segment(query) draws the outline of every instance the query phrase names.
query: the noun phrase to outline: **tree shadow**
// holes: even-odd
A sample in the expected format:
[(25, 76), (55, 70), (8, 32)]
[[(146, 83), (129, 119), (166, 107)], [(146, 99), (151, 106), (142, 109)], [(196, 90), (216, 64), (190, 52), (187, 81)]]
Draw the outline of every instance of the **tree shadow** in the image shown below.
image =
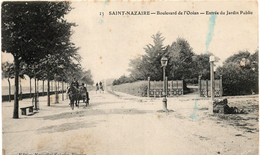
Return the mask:
[[(94, 107), (104, 105), (113, 104), (122, 103), (120, 102), (96, 102), (92, 104), (90, 102), (89, 106)], [(86, 103), (80, 103), (80, 105), (84, 104)]]

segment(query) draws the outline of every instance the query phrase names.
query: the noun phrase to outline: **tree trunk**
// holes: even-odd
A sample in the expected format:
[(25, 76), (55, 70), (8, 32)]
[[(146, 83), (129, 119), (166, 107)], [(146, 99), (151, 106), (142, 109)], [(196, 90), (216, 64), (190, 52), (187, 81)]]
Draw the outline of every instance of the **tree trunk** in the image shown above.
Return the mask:
[(21, 78), (19, 78), (20, 80), (20, 97), (19, 95), (21, 101), (23, 99), (22, 96), (22, 91)]
[(55, 79), (55, 103), (58, 103), (58, 99), (57, 88), (57, 83)]
[(42, 91), (42, 95), (44, 96), (44, 81), (43, 79)]
[(51, 82), (51, 91), (53, 91), (53, 79)]
[(31, 90), (31, 80), (32, 78), (30, 76), (30, 99), (32, 97)]
[(15, 86), (14, 101), (14, 105), (13, 118), (19, 118), (19, 62), (17, 57), (14, 58), (15, 72)]
[(38, 96), (39, 92), (39, 79), (37, 79), (37, 88), (36, 86), (37, 90), (36, 93), (37, 91), (37, 98), (39, 95)]
[(47, 84), (47, 99), (48, 97), (47, 101), (47, 105), (50, 106), (50, 82), (49, 77), (48, 75)]
[(38, 110), (37, 103), (37, 80), (35, 75), (35, 81), (34, 79), (35, 83), (35, 88), (34, 97), (35, 105), (35, 109)]
[(9, 91), (9, 102), (11, 102), (11, 88), (10, 79), (8, 78)]
[(66, 83), (66, 99), (68, 99), (68, 94), (67, 93), (68, 87), (68, 83)]
[(62, 79), (62, 101), (64, 101), (64, 83)]
[(36, 93), (37, 91), (37, 107), (39, 110), (39, 79), (37, 79), (37, 88), (36, 86), (37, 90)]

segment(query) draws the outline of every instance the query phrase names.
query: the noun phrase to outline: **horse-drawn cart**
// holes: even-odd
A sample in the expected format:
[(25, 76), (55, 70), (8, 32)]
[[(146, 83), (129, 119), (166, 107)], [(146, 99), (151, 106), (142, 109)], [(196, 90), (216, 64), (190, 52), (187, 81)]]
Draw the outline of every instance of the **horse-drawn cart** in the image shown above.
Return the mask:
[(79, 88), (77, 88), (74, 86), (72, 84), (68, 90), (69, 97), (70, 101), (70, 105), (73, 111), (74, 107), (74, 103), (78, 108), (79, 106), (80, 100), (84, 100), (83, 101), (84, 104), (85, 102), (87, 107), (89, 104), (89, 97), (88, 92), (86, 88), (87, 87), (82, 86)]

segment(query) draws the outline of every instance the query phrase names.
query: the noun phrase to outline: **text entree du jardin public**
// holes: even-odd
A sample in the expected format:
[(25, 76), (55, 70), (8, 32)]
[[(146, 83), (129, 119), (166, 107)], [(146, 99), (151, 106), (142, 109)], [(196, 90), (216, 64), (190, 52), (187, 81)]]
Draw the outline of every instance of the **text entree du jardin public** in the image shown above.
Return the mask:
[(109, 15), (113, 16), (120, 15), (124, 16), (125, 15), (251, 15), (254, 13), (251, 11), (206, 11), (202, 12), (194, 11), (168, 11), (148, 11), (109, 11)]

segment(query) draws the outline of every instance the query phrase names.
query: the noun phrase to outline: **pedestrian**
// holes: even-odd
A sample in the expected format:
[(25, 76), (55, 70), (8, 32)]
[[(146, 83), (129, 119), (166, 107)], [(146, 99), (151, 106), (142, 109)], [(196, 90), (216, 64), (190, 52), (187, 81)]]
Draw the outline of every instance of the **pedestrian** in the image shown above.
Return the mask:
[(99, 89), (99, 85), (100, 84), (96, 83), (96, 94)]
[(103, 85), (101, 81), (100, 81), (99, 85), (100, 89), (100, 94), (102, 90), (103, 93), (104, 92)]
[(85, 91), (86, 95), (86, 102), (87, 106), (89, 103), (90, 97), (89, 99), (89, 94), (87, 90), (87, 87), (84, 86), (84, 83), (82, 83), (83, 90)]

